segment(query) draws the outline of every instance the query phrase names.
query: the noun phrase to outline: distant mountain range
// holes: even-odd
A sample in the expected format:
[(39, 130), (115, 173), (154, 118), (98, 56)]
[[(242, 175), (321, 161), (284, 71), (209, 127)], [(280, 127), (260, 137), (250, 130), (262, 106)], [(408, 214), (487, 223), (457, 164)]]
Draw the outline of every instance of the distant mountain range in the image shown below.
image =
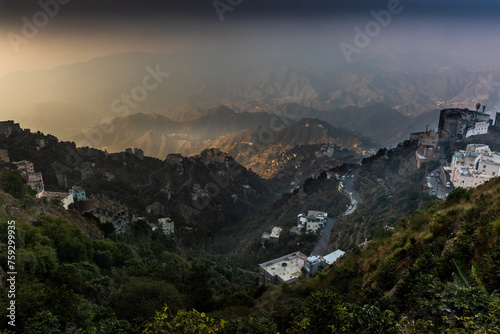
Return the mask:
[(121, 151), (128, 147), (142, 148), (147, 155), (163, 158), (170, 153), (179, 153), (187, 156), (197, 154), (207, 148), (217, 148), (234, 156), (236, 160), (247, 167), (260, 172), (268, 159), (274, 159), (282, 152), (299, 145), (328, 144), (336, 144), (363, 155), (383, 146), (395, 145), (402, 140), (407, 139), (410, 132), (425, 130), (426, 125), (433, 127), (437, 125), (439, 114), (437, 110), (424, 113), (412, 119), (382, 104), (373, 104), (367, 107), (350, 107), (324, 111), (302, 106), (296, 103), (289, 103), (271, 107), (263, 108), (258, 112), (236, 112), (228, 107), (222, 106), (202, 112), (198, 118), (182, 121), (174, 121), (162, 115), (139, 113), (113, 119), (107, 127), (96, 127), (90, 131), (70, 138), (80, 145), (106, 149), (112, 152)]
[[(125, 106), (124, 97), (129, 96), (128, 114), (142, 112), (162, 115), (173, 121), (193, 121), (198, 119), (201, 125), (209, 119), (201, 118), (218, 105), (225, 105), (237, 112), (256, 112), (294, 103), (312, 110), (302, 116), (319, 118), (337, 126), (352, 128), (383, 144), (390, 143), (399, 131), (406, 131), (410, 122), (402, 116), (412, 117), (443, 107), (473, 107), (476, 101), (493, 108), (499, 100), (498, 89), (491, 89), (500, 76), (500, 71), (476, 72), (453, 68), (435, 67), (425, 72), (404, 64), (405, 57), (397, 58), (392, 70), (371, 64), (368, 68), (339, 69), (335, 68), (317, 68), (312, 65), (299, 65), (280, 62), (235, 59), (231, 60), (216, 54), (167, 55), (133, 52), (93, 59), (87, 62), (68, 65), (42, 71), (12, 73), (0, 78), (0, 109), (4, 118), (14, 118), (27, 126), (65, 138), (70, 138), (84, 129), (90, 129), (104, 120), (118, 116), (113, 105)], [(389, 119), (382, 121), (378, 116), (368, 115), (359, 107), (371, 112), (375, 109), (385, 110)], [(344, 112), (335, 116), (315, 115), (316, 111), (340, 110)], [(155, 71), (163, 74), (157, 86), (151, 75)], [(210, 127), (215, 137), (223, 128)], [(386, 136), (383, 125), (394, 130)], [(358, 121), (364, 124), (356, 128)], [(145, 84), (152, 89), (144, 90)], [(407, 128), (396, 126), (401, 123)]]
[(333, 126), (326, 122), (313, 118), (287, 118), (281, 114), (262, 112), (251, 113), (247, 112), (237, 113), (227, 107), (219, 106), (198, 119), (183, 122), (173, 121), (161, 115), (140, 113), (121, 118), (115, 118), (106, 129), (112, 129), (112, 131), (101, 131), (99, 127), (85, 135), (80, 135), (74, 138), (77, 145), (86, 146), (90, 143), (95, 147), (115, 151), (122, 151), (128, 147), (138, 147), (143, 149), (146, 155), (163, 158), (170, 153), (180, 153), (184, 155), (195, 155), (207, 148), (218, 148), (230, 154), (240, 163), (259, 172), (268, 160), (276, 158), (280, 153), (299, 145), (334, 144), (362, 154), (373, 151), (379, 144), (355, 131)]

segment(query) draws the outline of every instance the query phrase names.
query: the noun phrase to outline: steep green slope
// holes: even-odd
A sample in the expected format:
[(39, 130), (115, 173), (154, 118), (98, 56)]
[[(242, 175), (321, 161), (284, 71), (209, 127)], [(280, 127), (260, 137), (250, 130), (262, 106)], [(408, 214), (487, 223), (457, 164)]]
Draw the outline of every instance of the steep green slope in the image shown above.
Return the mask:
[[(236, 265), (223, 257), (212, 256), (193, 252), (185, 254), (177, 248), (172, 237), (168, 237), (159, 231), (154, 232), (144, 223), (138, 222), (133, 224), (131, 233), (123, 235), (110, 234), (104, 239), (100, 224), (87, 215), (85, 220), (77, 211), (65, 211), (56, 203), (47, 203), (41, 199), (36, 199), (18, 174), (2, 166), (0, 173), (0, 300), (0, 333), (141, 333), (144, 326), (166, 302), (173, 311), (195, 308), (204, 311), (213, 311), (230, 306), (245, 314), (253, 304), (252, 297), (256, 289), (256, 282), (253, 277), (237, 269)], [(15, 304), (15, 327), (8, 324), (12, 319), (8, 317), (13, 300)]]
[[(332, 179), (328, 179), (325, 171), (316, 178), (310, 178), (301, 186), (292, 193), (285, 194), (278, 200), (243, 222), (237, 232), (233, 227), (232, 233), (236, 238), (232, 254), (242, 266), (254, 271), (256, 265), (274, 258), (297, 251), (307, 254), (311, 253), (318, 238), (318, 234), (312, 233), (304, 233), (299, 236), (290, 233), (290, 229), (297, 226), (297, 215), (312, 210), (320, 210), (328, 213), (329, 217), (336, 217), (344, 211), (349, 202), (349, 198), (345, 192), (339, 191), (339, 181)], [(280, 226), (283, 230), (278, 244), (263, 248), (261, 242), (262, 232), (270, 232), (274, 226)]]
[(500, 288), (500, 179), (495, 179), (471, 191), (458, 189), (451, 193), (446, 201), (438, 204), (434, 203), (410, 216), (401, 220), (399, 226), (392, 232), (388, 232), (369, 242), (362, 248), (357, 247), (348, 252), (338, 263), (313, 278), (305, 279), (290, 287), (272, 288), (259, 299), (258, 305), (269, 312), (269, 318), (280, 332), (293, 333), (322, 333), (331, 331), (335, 333), (444, 333), (496, 333), (500, 328), (500, 301), (497, 294)]
[[(381, 149), (376, 155), (363, 160), (359, 172), (354, 181), (354, 188), (361, 196), (363, 203), (359, 205), (354, 213), (340, 219), (332, 233), (331, 240), (331, 250), (341, 249), (345, 250), (361, 243), (366, 239), (370, 239), (385, 226), (394, 227), (401, 218), (414, 212), (424, 203), (435, 198), (429, 195), (428, 188), (424, 186), (425, 174), (425, 167), (417, 168), (415, 154), (416, 142), (407, 141), (390, 150)], [(428, 162), (430, 171), (438, 162)]]
[(428, 202), (425, 208), (402, 220), (397, 228), (368, 242), (362, 249), (357, 247), (346, 253), (337, 263), (311, 277), (303, 277), (295, 284), (268, 287), (264, 293), (256, 296), (256, 304), (250, 317), (235, 318), (230, 312), (214, 314), (215, 319), (196, 312), (182, 312), (175, 315), (160, 311), (145, 333), (164, 330), (169, 333), (184, 333), (183, 328), (192, 333), (400, 333), (498, 333), (500, 329), (500, 301), (498, 292), (500, 285), (500, 179), (496, 178), (472, 191), (458, 189), (451, 193), (445, 202), (437, 203)]

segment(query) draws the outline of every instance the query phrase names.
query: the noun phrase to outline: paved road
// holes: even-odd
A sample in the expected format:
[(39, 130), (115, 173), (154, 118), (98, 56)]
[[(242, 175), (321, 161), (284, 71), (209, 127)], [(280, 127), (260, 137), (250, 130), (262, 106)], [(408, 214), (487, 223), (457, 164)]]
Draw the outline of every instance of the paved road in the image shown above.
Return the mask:
[(328, 246), (329, 241), (330, 237), (331, 231), (337, 220), (336, 218), (330, 217), (329, 216), (327, 223), (323, 229), (322, 230), (322, 234), (320, 238), (317, 242), (313, 250), (313, 255), (324, 255), (325, 252)]
[[(343, 215), (347, 215), (353, 213), (357, 207), (357, 203), (363, 203), (358, 193), (353, 190), (353, 185), (354, 177), (359, 173), (359, 168), (350, 173), (346, 174), (343, 179), (344, 187), (344, 191), (350, 195), (351, 199), (352, 208), (345, 211)], [(312, 253), (315, 255), (325, 255), (325, 253), (329, 243), (331, 231), (336, 223), (337, 219), (333, 217), (329, 217), (326, 225), (322, 230), (322, 234), (320, 238), (317, 242)]]
[[(439, 199), (445, 199), (448, 194), (453, 190), (453, 186), (446, 188), (442, 181), (438, 182), (436, 179), (439, 177), (445, 178), (447, 175), (440, 175), (439, 171), (443, 165), (447, 162), (446, 157), (445, 150), (440, 147), (441, 151), (440, 160), (441, 165), (437, 168), (429, 172), (426, 176), (426, 184), (430, 183), (433, 188), (428, 188), (430, 193), (434, 195)], [(435, 194), (431, 192), (435, 190)]]
[[(440, 167), (430, 172), (426, 178), (426, 183), (430, 183), (432, 187), (429, 191), (433, 191), (432, 190), (436, 191), (435, 196), (440, 199), (445, 199), (448, 193), (452, 191), (452, 188), (446, 188), (441, 181), (437, 182), (436, 178), (442, 176), (437, 172), (440, 168)], [(443, 175), (442, 175), (443, 178), (447, 176)]]
[(351, 209), (345, 210), (347, 211), (343, 214), (346, 215), (353, 213), (357, 209), (357, 204), (361, 204), (362, 203), (362, 199), (361, 198), (357, 192), (353, 190), (353, 185), (355, 176), (359, 173), (359, 169), (360, 168), (356, 169), (350, 173), (346, 174), (344, 178), (344, 190), (350, 195), (351, 199), (351, 204), (353, 204), (353, 208)]

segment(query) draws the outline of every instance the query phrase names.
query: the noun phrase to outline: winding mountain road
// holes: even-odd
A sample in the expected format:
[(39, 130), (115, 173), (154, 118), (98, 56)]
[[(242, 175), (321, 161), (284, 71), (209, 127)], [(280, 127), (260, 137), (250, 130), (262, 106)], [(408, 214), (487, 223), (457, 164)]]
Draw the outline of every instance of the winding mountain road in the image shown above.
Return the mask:
[[(344, 182), (344, 190), (351, 198), (351, 206), (344, 212), (343, 216), (353, 213), (356, 209), (358, 204), (362, 203), (361, 198), (357, 192), (353, 190), (353, 185), (355, 176), (359, 173), (359, 167), (351, 172), (348, 172), (343, 178), (342, 182)], [(312, 255), (319, 255), (323, 256), (325, 253), (329, 243), (331, 231), (333, 228), (338, 218), (329, 217), (327, 223), (323, 229), (322, 228), (322, 233), (320, 238), (317, 242), (313, 250)]]

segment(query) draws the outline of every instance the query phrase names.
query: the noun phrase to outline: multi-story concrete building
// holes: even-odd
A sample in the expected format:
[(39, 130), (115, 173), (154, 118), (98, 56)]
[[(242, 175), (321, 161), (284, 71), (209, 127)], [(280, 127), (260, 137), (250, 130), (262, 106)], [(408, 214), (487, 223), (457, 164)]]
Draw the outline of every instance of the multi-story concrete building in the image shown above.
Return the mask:
[(456, 152), (453, 156), (451, 164), (451, 170), (450, 177), (451, 181), (455, 187), (472, 188), (484, 183), (493, 177), (497, 177), (500, 173), (500, 153), (491, 151), (489, 146), (481, 144), (469, 144), (466, 149)]
[(427, 131), (420, 132), (410, 133), (410, 140), (417, 140), (419, 145), (420, 146), (438, 147), (438, 134), (433, 130), (425, 130)]
[(26, 160), (22, 160), (24, 161), (13, 162), (14, 166), (21, 176), (26, 177), (27, 174), (36, 172), (35, 171), (34, 166), (32, 162)]
[(421, 164), (426, 162), (439, 160), (441, 152), (440, 152), (438, 144), (438, 134), (433, 130), (428, 130), (424, 132), (418, 132), (410, 134), (410, 140), (417, 140), (418, 144), (416, 154), (417, 163), (417, 167), (420, 168)]
[(463, 109), (456, 108), (450, 109), (445, 109), (441, 110), (438, 131), (440, 141), (450, 141), (464, 139), (476, 135), (488, 133), (488, 129), (490, 124), (490, 115), (485, 113), (483, 108), (483, 112), (479, 112), (480, 103), (478, 104), (475, 111), (471, 110), (467, 108)]
[(70, 193), (73, 195), (75, 203), (76, 202), (86, 200), (86, 194), (84, 189), (80, 186), (73, 186), (71, 187), (73, 188), (69, 189), (69, 193)]
[(38, 150), (45, 147), (46, 146), (46, 142), (44, 138), (39, 138), (35, 140), (36, 144)]
[(111, 223), (115, 229), (116, 233), (123, 233), (127, 231), (128, 225), (130, 221), (129, 216), (128, 207), (119, 202), (112, 200), (105, 196), (101, 195), (91, 196), (92, 201), (92, 205), (86, 210), (97, 217), (101, 223)]
[(168, 235), (172, 235), (174, 234), (174, 230), (175, 224), (171, 219), (172, 218), (166, 217), (168, 218), (162, 218), (158, 219), (158, 223), (160, 226), (164, 234)]
[(498, 129), (499, 127), (500, 129), (500, 112), (496, 112), (495, 115), (494, 127)]
[(37, 172), (35, 173), (28, 173), (26, 176), (28, 182), (32, 182), (41, 181), (43, 180), (43, 177), (41, 172)]
[(300, 232), (304, 231), (311, 232), (315, 232), (326, 225), (328, 218), (328, 214), (324, 212), (312, 210), (308, 210), (307, 216), (303, 214), (298, 214), (298, 231)]
[(320, 256), (311, 256), (309, 258), (300, 252), (295, 252), (261, 264), (259, 264), (259, 285), (266, 285), (270, 284), (279, 285), (286, 283), (289, 284), (295, 281), (304, 273), (314, 273), (326, 265), (326, 260)]
[(306, 231), (315, 232), (326, 225), (328, 218), (328, 214), (324, 212), (312, 210), (309, 210), (307, 216)]
[(142, 149), (138, 148), (134, 148), (134, 154), (138, 159), (143, 160), (144, 160), (144, 153)]
[(6, 137), (10, 136), (13, 133), (19, 133), (22, 131), (20, 126), (19, 123), (14, 123), (14, 121), (12, 120), (7, 120), (9, 121), (4, 121), (0, 122), (0, 135), (2, 135)]

